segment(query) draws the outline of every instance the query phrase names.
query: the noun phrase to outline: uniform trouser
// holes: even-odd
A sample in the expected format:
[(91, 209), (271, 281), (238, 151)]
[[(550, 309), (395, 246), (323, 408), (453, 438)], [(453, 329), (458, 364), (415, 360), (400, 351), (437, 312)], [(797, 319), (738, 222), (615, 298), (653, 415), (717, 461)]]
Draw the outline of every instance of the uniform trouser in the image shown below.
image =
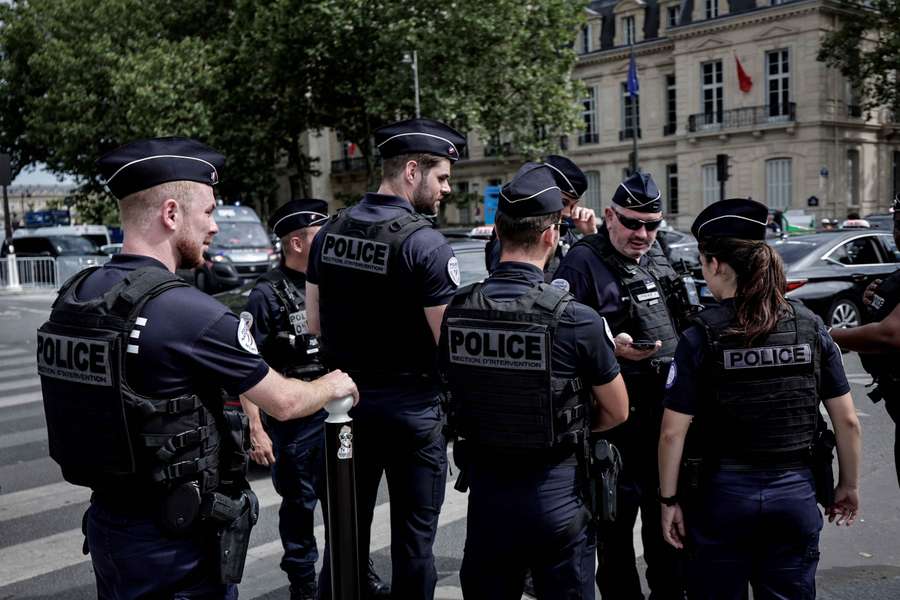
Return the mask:
[(469, 466), (470, 485), (467, 523), (467, 534), (460, 576), (463, 595), (466, 600), (519, 600), (522, 596), (526, 571), (531, 570), (536, 595), (539, 600), (594, 600), (593, 578), (595, 545), (592, 526), (579, 494), (575, 464), (528, 472), (507, 465), (494, 467)]
[(279, 514), (279, 531), (284, 551), (280, 566), (287, 575), (292, 586), (309, 586), (316, 583), (315, 563), (319, 559), (314, 531), (314, 521), (316, 502), (324, 498), (324, 439), (323, 419), (319, 418), (299, 425), (294, 422), (278, 423), (268, 419), (266, 427), (272, 439), (275, 462), (272, 468), (272, 478), (275, 489), (282, 498)]
[(745, 472), (723, 471), (713, 474), (697, 499), (684, 507), (689, 559), (687, 567), (689, 596), (691, 600), (742, 600), (747, 597), (748, 582), (752, 587), (755, 600), (810, 600), (815, 598), (815, 573), (819, 557), (818, 542), (823, 520), (816, 503), (813, 478), (809, 469), (777, 472)]
[(897, 475), (898, 485), (900, 485), (900, 397), (893, 397), (889, 398), (885, 398), (885, 406), (889, 415), (895, 423), (895, 436), (894, 447), (895, 469)]
[(237, 585), (220, 584), (213, 558), (215, 552), (212, 545), (213, 537), (209, 532), (174, 538), (167, 535), (157, 526), (154, 519), (146, 516), (130, 516), (109, 510), (97, 503), (92, 503), (87, 514), (87, 539), (96, 579), (99, 600), (133, 600), (151, 598), (163, 598), (175, 600), (201, 599), (206, 600), (237, 600)]
[[(392, 581), (392, 598), (404, 600), (433, 600), (437, 579), (433, 549), (437, 529), (439, 513), (444, 497), (447, 474), (446, 442), (441, 432), (442, 416), (436, 397), (433, 404), (398, 408), (383, 412), (374, 411), (354, 415), (353, 455), (356, 470), (360, 582), (365, 587), (372, 521), (382, 474), (386, 477), (390, 501)], [(330, 562), (327, 546), (319, 581), (320, 599), (330, 598)], [(367, 401), (363, 392), (360, 404)]]
[(602, 523), (597, 534), (598, 564), (596, 582), (603, 600), (643, 600), (633, 541), (634, 528), (639, 510), (641, 517), (641, 536), (647, 568), (646, 575), (651, 600), (684, 599), (684, 584), (683, 561), (680, 553), (663, 540), (661, 526), (661, 510), (658, 498), (658, 465), (657, 452), (661, 419), (661, 386), (641, 386), (632, 380), (627, 380), (632, 411), (627, 421), (603, 435), (620, 450), (623, 463), (617, 490), (617, 517), (615, 523)]

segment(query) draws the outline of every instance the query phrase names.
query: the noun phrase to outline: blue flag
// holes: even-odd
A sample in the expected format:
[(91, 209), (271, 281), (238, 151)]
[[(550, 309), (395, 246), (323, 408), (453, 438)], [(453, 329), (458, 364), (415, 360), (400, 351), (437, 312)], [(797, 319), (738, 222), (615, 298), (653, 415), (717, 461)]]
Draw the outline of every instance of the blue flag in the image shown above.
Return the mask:
[(627, 90), (631, 98), (634, 98), (639, 95), (639, 85), (637, 69), (633, 48), (630, 57), (627, 82)]

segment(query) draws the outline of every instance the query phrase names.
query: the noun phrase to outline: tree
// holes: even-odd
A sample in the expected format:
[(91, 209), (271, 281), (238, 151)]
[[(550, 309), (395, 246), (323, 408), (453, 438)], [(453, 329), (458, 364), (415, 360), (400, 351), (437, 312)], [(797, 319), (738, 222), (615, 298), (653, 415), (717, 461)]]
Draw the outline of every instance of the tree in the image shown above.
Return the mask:
[(862, 108), (867, 111), (882, 107), (888, 107), (896, 114), (900, 114), (900, 90), (897, 79), (900, 54), (900, 0), (871, 0), (865, 4), (843, 3), (839, 11), (840, 21), (838, 29), (827, 34), (817, 57), (829, 66), (839, 69), (862, 98)]

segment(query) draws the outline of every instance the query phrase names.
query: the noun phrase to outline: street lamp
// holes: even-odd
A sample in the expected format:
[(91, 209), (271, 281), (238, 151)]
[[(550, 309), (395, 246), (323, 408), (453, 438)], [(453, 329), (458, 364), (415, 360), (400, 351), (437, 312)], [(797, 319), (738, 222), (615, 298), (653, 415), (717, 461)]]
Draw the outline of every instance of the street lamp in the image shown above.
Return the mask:
[(413, 50), (412, 52), (405, 52), (403, 56), (403, 64), (411, 64), (414, 80), (415, 102), (415, 112), (416, 118), (420, 118), (419, 84), (418, 79), (417, 51)]

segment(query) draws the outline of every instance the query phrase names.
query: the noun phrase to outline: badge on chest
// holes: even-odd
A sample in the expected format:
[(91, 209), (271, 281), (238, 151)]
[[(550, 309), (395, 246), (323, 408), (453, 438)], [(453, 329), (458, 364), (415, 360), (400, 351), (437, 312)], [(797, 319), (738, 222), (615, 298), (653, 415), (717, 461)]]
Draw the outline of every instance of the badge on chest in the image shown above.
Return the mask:
[(293, 329), (293, 333), (296, 335), (305, 335), (309, 333), (307, 314), (305, 310), (301, 310), (288, 315), (290, 323)]

